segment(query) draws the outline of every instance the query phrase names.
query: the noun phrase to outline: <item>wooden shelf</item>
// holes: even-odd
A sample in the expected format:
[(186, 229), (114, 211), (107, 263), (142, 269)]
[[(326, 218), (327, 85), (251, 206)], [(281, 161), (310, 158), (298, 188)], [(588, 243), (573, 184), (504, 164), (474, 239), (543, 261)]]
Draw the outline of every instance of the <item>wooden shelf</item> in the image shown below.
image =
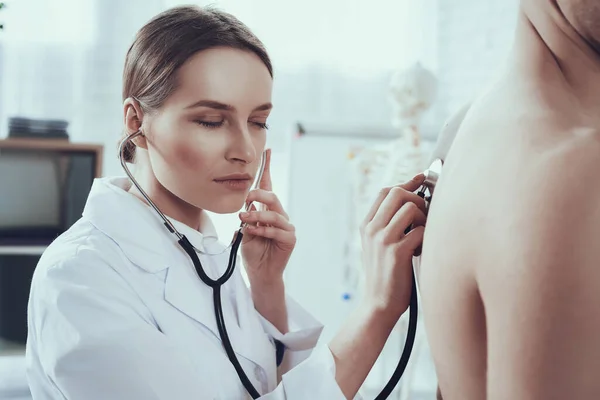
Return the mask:
[(0, 338), (0, 357), (17, 357), (21, 356), (21, 357), (25, 355), (25, 349), (26, 351), (25, 345), (8, 342)]
[(71, 151), (102, 152), (104, 146), (97, 144), (93, 144), (73, 142), (66, 139), (40, 139), (18, 138), (10, 138), (6, 139), (0, 139), (0, 149), (4, 148), (9, 149), (18, 149), (51, 150), (62, 151), (60, 150)]
[(59, 151), (69, 152), (94, 153), (96, 158), (95, 177), (99, 178), (102, 174), (103, 150), (103, 145), (96, 144), (72, 142), (67, 139), (46, 139), (14, 138), (0, 139), (0, 153), (3, 149), (18, 150), (48, 151), (61, 152)]
[(0, 255), (40, 255), (46, 250), (47, 246), (0, 246)]

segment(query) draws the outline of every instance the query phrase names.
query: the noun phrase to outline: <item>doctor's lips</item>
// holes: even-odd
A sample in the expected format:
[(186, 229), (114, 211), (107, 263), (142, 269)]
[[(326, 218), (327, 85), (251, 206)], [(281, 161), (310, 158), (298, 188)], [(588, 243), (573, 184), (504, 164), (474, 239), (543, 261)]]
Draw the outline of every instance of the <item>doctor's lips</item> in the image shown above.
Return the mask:
[(253, 177), (248, 174), (239, 173), (235, 173), (216, 178), (214, 180), (215, 182), (220, 184), (230, 189), (237, 190), (245, 190), (249, 189), (253, 182)]

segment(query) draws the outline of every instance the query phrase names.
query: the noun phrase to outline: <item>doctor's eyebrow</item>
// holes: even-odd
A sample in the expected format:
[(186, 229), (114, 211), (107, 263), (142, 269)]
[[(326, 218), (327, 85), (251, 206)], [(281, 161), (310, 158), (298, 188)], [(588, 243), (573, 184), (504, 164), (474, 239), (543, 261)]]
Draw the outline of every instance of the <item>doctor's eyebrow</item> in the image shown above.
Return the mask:
[[(236, 110), (234, 106), (216, 101), (212, 100), (200, 100), (186, 107), (186, 109), (191, 109), (199, 107), (205, 107), (220, 110), (235, 112)], [(265, 103), (255, 108), (253, 111), (270, 111), (273, 107), (272, 103)]]

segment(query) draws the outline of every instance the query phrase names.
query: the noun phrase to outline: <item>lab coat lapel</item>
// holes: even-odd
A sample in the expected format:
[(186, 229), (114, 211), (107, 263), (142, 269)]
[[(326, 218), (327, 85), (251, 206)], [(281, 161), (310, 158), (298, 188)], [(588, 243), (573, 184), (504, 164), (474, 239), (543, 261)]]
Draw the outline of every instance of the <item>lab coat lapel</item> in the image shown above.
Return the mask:
[[(180, 253), (185, 256), (178, 259), (178, 265), (170, 265), (167, 272), (164, 295), (167, 302), (180, 311), (207, 329), (222, 343), (217, 326), (214, 309), (213, 290), (200, 280), (189, 257), (181, 249)], [(262, 332), (262, 327), (253, 324), (260, 324), (255, 317), (254, 310), (248, 308), (247, 302), (240, 301), (240, 297), (247, 294), (238, 290), (235, 296), (230, 296), (230, 287), (235, 288), (234, 280), (238, 277), (234, 275), (221, 290), (221, 296), (226, 328), (235, 353), (262, 367), (267, 371), (269, 370), (268, 362), (270, 354), (269, 341), (265, 339), (263, 334), (257, 337), (256, 332)], [(216, 278), (224, 272), (228, 261), (229, 253), (227, 250), (224, 254), (207, 256), (203, 255), (199, 256), (202, 265), (209, 276)], [(232, 297), (236, 298), (236, 313), (232, 305)]]
[(234, 276), (238, 281), (238, 294), (235, 301), (238, 310), (240, 325), (246, 332), (252, 332), (252, 334), (244, 337), (247, 346), (251, 347), (255, 352), (254, 357), (265, 370), (269, 376), (276, 377), (276, 361), (274, 344), (270, 342), (259, 319), (253, 303), (251, 300), (251, 295), (248, 288), (243, 280), (241, 276)]
[[(212, 289), (203, 283), (197, 275), (191, 262), (180, 257), (176, 258), (181, 261), (177, 265), (173, 264), (169, 265), (167, 272), (164, 291), (165, 300), (177, 309), (189, 317), (203, 325), (218, 337), (218, 331), (213, 310), (213, 304)], [(202, 265), (206, 268), (206, 264), (204, 261)]]
[[(175, 237), (167, 232), (162, 222), (149, 207), (126, 191), (130, 185), (128, 178), (102, 178), (95, 181), (87, 201), (83, 216), (118, 245), (131, 262), (148, 273), (156, 274), (165, 271), (164, 296), (165, 300), (180, 312), (200, 324), (220, 341), (220, 337), (215, 319), (212, 289), (201, 281), (196, 272), (191, 260), (179, 245)], [(254, 310), (245, 286), (237, 270), (230, 281), (226, 283), (221, 294), (226, 327), (235, 352), (239, 355), (268, 370), (270, 355), (269, 343), (266, 339)], [(215, 278), (224, 272), (228, 262), (229, 250), (222, 254), (211, 256), (198, 255), (209, 276)], [(214, 227), (207, 215), (203, 214), (202, 225), (207, 229), (203, 242), (210, 253), (218, 253), (223, 247), (218, 241)], [(188, 239), (193, 240), (194, 233), (176, 221), (172, 221)], [(234, 300), (237, 312), (236, 317), (232, 305)], [(241, 268), (241, 260), (238, 256), (238, 264), (237, 268)], [(235, 291), (235, 295), (231, 296), (230, 291)]]

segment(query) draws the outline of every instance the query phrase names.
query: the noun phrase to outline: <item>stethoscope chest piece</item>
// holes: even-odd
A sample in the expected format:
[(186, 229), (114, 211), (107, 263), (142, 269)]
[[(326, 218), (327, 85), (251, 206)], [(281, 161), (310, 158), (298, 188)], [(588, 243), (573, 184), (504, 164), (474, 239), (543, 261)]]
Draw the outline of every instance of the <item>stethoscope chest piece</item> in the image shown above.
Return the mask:
[(435, 188), (440, 177), (443, 165), (443, 161), (439, 158), (434, 160), (428, 169), (424, 171), (425, 179), (424, 183), (419, 190), (417, 194), (426, 200), (428, 208), (432, 199)]

